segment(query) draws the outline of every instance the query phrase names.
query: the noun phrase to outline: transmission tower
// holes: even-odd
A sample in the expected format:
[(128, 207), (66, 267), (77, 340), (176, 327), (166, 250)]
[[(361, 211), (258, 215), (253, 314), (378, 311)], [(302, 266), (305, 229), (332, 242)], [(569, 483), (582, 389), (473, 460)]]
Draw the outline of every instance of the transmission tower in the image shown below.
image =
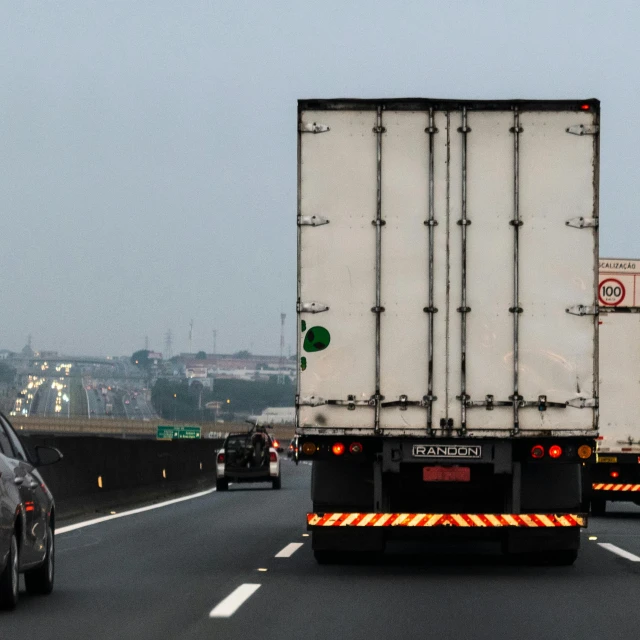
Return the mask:
[(145, 337), (145, 350), (147, 351), (151, 350), (149, 348), (149, 339), (148, 335), (146, 336)]
[(285, 339), (285, 322), (286, 316), (285, 312), (280, 314), (281, 324), (280, 347), (280, 353), (278, 371), (278, 375), (277, 380), (278, 384), (284, 384), (285, 380), (284, 369), (284, 361)]
[(190, 355), (192, 353), (192, 349), (193, 329), (193, 319), (191, 319), (189, 327), (189, 338), (188, 351)]
[(168, 329), (165, 335), (165, 351), (164, 358), (168, 360), (173, 357), (172, 348), (172, 334), (171, 329)]

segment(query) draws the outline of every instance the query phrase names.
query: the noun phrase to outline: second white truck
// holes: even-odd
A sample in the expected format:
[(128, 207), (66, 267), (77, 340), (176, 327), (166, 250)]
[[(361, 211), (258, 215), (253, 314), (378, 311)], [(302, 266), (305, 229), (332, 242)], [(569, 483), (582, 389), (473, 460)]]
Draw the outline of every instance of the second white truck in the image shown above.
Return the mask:
[(640, 285), (640, 260), (602, 258), (600, 262), (599, 302), (600, 306), (600, 434), (598, 442), (597, 464), (591, 466), (587, 489), (591, 496), (591, 510), (594, 515), (601, 515), (605, 513), (607, 501), (640, 503)]

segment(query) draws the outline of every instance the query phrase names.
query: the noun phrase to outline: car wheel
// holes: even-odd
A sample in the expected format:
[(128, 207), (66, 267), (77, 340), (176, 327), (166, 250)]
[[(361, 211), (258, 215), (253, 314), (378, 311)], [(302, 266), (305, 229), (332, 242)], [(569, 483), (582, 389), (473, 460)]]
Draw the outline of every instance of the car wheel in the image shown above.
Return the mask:
[(281, 477), (279, 476), (275, 478), (273, 478), (272, 483), (272, 488), (275, 489), (280, 489), (281, 487)]
[(14, 532), (11, 537), (9, 554), (5, 568), (0, 577), (0, 609), (10, 610), (16, 607), (18, 600), (18, 584), (19, 576), (18, 572), (19, 558), (18, 546), (16, 537)]
[(46, 595), (51, 593), (54, 585), (55, 563), (54, 533), (49, 523), (47, 529), (47, 545), (45, 558), (43, 563), (39, 566), (25, 572), (25, 585), (28, 593), (34, 595)]
[(228, 480), (223, 478), (216, 480), (216, 490), (219, 491), (227, 491), (228, 489)]

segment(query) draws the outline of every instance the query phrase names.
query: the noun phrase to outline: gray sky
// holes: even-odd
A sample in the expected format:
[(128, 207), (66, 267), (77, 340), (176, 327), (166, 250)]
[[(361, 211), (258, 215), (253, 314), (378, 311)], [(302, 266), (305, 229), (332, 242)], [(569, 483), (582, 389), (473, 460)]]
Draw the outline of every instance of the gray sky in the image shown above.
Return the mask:
[(189, 319), (194, 318), (194, 349), (212, 350), (212, 328), (218, 329), (218, 351), (278, 352), (280, 308), (287, 312), (287, 341), (294, 349), (296, 206), (296, 99), (304, 97), (598, 98), (602, 100), (601, 256), (640, 257), (640, 130), (632, 119), (640, 100), (638, 31), (640, 6), (637, 2), (428, 1), (401, 2), (341, 1), (201, 2), (166, 0), (22, 2), (0, 0), (0, 214), (2, 222), (0, 348), (20, 349), (31, 332), (35, 347), (68, 353), (127, 354), (143, 346), (147, 334), (152, 348), (163, 350), (165, 331), (172, 328), (174, 351), (186, 350)]

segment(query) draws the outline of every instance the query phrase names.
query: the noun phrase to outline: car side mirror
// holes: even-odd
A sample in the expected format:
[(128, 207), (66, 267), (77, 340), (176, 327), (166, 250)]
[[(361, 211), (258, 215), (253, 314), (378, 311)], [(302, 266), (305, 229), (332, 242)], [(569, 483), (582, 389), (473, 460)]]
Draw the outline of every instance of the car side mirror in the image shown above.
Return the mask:
[(35, 466), (38, 467), (47, 466), (59, 462), (63, 457), (62, 453), (57, 449), (53, 447), (41, 446), (35, 446)]

